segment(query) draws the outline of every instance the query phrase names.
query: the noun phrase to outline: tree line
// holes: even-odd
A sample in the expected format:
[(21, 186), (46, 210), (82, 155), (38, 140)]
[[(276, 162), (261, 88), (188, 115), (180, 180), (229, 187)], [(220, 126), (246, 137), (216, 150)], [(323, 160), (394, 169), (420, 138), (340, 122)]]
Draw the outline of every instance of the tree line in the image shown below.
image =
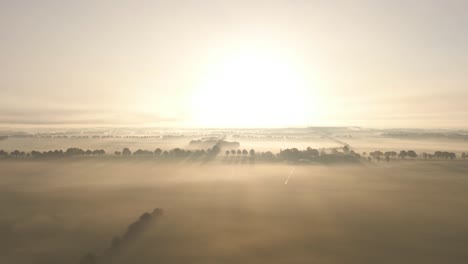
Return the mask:
[[(423, 152), (418, 154), (418, 153), (412, 150), (402, 150), (398, 153), (394, 151), (381, 152), (383, 151), (377, 151), (369, 152), (368, 160), (374, 159), (378, 161), (384, 158), (388, 161), (393, 158), (405, 159), (409, 158), (410, 159), (422, 159), (426, 160), (437, 159), (453, 160), (457, 158), (457, 154), (453, 152), (441, 151), (436, 151), (432, 153)], [(461, 155), (461, 158), (464, 159), (468, 158), (468, 155), (463, 152)], [(364, 152), (363, 155), (367, 155)]]
[[(239, 149), (225, 150), (223, 161), (230, 162), (248, 161), (252, 162), (256, 161), (273, 162), (298, 162), (302, 163), (317, 162), (357, 162), (365, 159), (369, 161), (375, 160), (380, 161), (384, 159), (387, 161), (394, 159), (418, 159), (429, 160), (433, 159), (442, 160), (453, 160), (458, 158), (455, 152), (437, 151), (433, 153), (418, 153), (412, 150), (390, 151), (383, 152), (378, 150), (367, 153), (358, 154), (347, 145), (340, 148), (316, 149), (309, 147), (303, 150), (293, 148), (281, 149), (277, 154), (270, 151), (262, 152), (258, 152), (253, 149)], [(28, 152), (17, 150), (9, 152), (0, 149), (0, 159), (13, 158), (55, 158), (78, 157), (100, 157), (104, 156), (109, 157), (113, 156), (118, 157), (151, 158), (171, 160), (177, 160), (188, 159), (186, 160), (214, 159), (222, 154), (220, 147), (216, 146), (207, 149), (187, 150), (180, 148), (176, 148), (169, 150), (163, 150), (157, 147), (154, 151), (139, 149), (133, 152), (128, 148), (124, 148), (120, 151), (115, 151), (113, 155), (102, 149), (86, 150), (79, 148), (69, 148), (65, 150), (34, 151)], [(468, 159), (468, 154), (462, 152), (461, 159)]]
[[(38, 159), (76, 157), (85, 157), (100, 156), (126, 158), (136, 158), (172, 160), (210, 160), (221, 156), (222, 160), (226, 162), (253, 162), (257, 161), (274, 162), (279, 162), (283, 161), (292, 162), (306, 162), (315, 160), (318, 158), (327, 156), (329, 159), (341, 153), (337, 150), (333, 150), (328, 155), (324, 150), (320, 150), (309, 148), (302, 150), (295, 148), (280, 150), (279, 154), (270, 151), (262, 152), (258, 152), (253, 149), (240, 149), (224, 150), (224, 158), (221, 154), (221, 148), (216, 145), (214, 147), (206, 149), (188, 150), (180, 148), (176, 148), (169, 150), (163, 150), (159, 148), (152, 150), (139, 149), (133, 152), (128, 148), (124, 148), (120, 151), (116, 151), (111, 154), (102, 149), (90, 150), (86, 150), (78, 148), (69, 148), (65, 150), (35, 151), (27, 152), (16, 150), (9, 153), (0, 149), (0, 158), (31, 158)], [(360, 156), (344, 147), (342, 154), (346, 154)]]
[(44, 152), (34, 150), (30, 152), (26, 152), (17, 150), (15, 150), (9, 153), (3, 150), (0, 150), (0, 158), (12, 157), (16, 158), (20, 157), (43, 158), (71, 157), (74, 156), (101, 156), (106, 154), (105, 150), (101, 149), (91, 150), (85, 150), (78, 148), (69, 148), (64, 151), (62, 150), (56, 150), (42, 151)]

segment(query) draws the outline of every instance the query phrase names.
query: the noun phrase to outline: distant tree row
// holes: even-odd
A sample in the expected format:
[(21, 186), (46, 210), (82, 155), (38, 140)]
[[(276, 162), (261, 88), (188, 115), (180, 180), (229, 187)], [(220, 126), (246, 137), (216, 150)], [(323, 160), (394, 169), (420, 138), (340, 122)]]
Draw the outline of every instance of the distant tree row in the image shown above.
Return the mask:
[(247, 149), (240, 150), (241, 149), (237, 150), (227, 150), (225, 151), (226, 157), (233, 156), (239, 156), (243, 155), (245, 156), (249, 155), (251, 156), (255, 156), (255, 151), (256, 150), (252, 149), (249, 151), (245, 150)]
[[(224, 150), (225, 155), (224, 161), (229, 162), (249, 161), (280, 162), (298, 162), (302, 163), (315, 162), (334, 162), (338, 161), (355, 162), (361, 160), (361, 155), (357, 153), (348, 146), (340, 148), (322, 149), (314, 149), (309, 147), (303, 150), (292, 148), (283, 149), (278, 153), (274, 153), (270, 151), (262, 152), (257, 152), (253, 149), (241, 149)], [(214, 159), (221, 153), (221, 149), (216, 145), (212, 148), (196, 150), (187, 150), (179, 148), (175, 148), (170, 150), (163, 150), (157, 147), (154, 151), (139, 149), (133, 152), (129, 148), (125, 148), (120, 151), (115, 151), (113, 156), (120, 157), (151, 158), (170, 160), (209, 160)], [(69, 148), (65, 150), (36, 151), (26, 152), (17, 150), (9, 152), (0, 149), (0, 159), (28, 157), (33, 158), (56, 158), (86, 156), (102, 156), (107, 153), (102, 149), (90, 150), (85, 150), (78, 148)], [(367, 153), (363, 151), (362, 155), (367, 157), (370, 162), (373, 159), (379, 161), (383, 159), (387, 161), (398, 158), (401, 159), (437, 159), (452, 160), (458, 158), (454, 152), (441, 151), (437, 151), (430, 153), (423, 152), (419, 154), (412, 150), (391, 151), (383, 152), (378, 150)], [(462, 152), (461, 159), (468, 159), (468, 154)]]
[[(115, 151), (114, 156), (135, 157), (156, 157), (179, 158), (185, 158), (189, 157), (196, 158), (201, 157), (214, 158), (220, 153), (220, 149), (216, 145), (212, 148), (204, 150), (185, 150), (180, 148), (176, 148), (168, 151), (164, 151), (159, 148), (153, 151), (139, 149), (133, 153), (129, 148), (125, 148), (121, 151)], [(29, 153), (22, 151), (16, 150), (9, 153), (3, 150), (0, 150), (0, 158), (6, 158), (10, 157), (15, 158), (21, 157), (42, 158), (55, 158), (64, 157), (87, 156), (102, 156), (107, 153), (102, 149), (92, 150), (85, 150), (78, 148), (69, 148), (64, 151), (63, 150), (37, 151), (34, 150)]]
[[(456, 154), (452, 152), (448, 152), (444, 151), (445, 152), (439, 151), (437, 151), (433, 153), (435, 154), (422, 153), (421, 155), (423, 159), (456, 159)], [(463, 159), (463, 154), (462, 157)]]
[(134, 152), (132, 152), (129, 148), (125, 148), (121, 151), (115, 151), (114, 155), (118, 156), (131, 157), (129, 156), (144, 158), (155, 157), (170, 158), (175, 159), (192, 158), (197, 159), (203, 157), (210, 158), (214, 158), (220, 153), (220, 149), (216, 146), (212, 148), (199, 150), (185, 150), (180, 148), (176, 148), (168, 151), (163, 151), (162, 149), (158, 148), (153, 151), (149, 150), (145, 150), (139, 149)]
[(411, 150), (405, 151), (407, 150), (402, 150), (398, 153), (394, 151), (386, 151), (388, 152), (377, 151), (369, 152), (369, 156), (375, 158), (387, 157), (392, 158), (397, 157), (403, 159), (407, 158), (407, 157), (411, 158), (415, 158), (417, 157), (417, 153), (415, 151)]
[[(429, 153), (423, 152), (419, 155), (415, 151), (411, 150), (402, 150), (398, 153), (394, 151), (390, 151), (386, 152), (378, 151), (369, 152), (369, 161), (373, 158), (379, 161), (384, 157), (389, 162), (391, 158), (395, 158), (397, 157), (401, 159), (411, 158), (412, 159), (420, 158), (425, 160), (430, 159), (452, 159), (450, 160), (456, 159), (457, 155), (453, 152), (439, 151), (435, 151), (433, 154)], [(468, 157), (465, 153), (462, 153), (462, 160)]]
[(64, 151), (62, 150), (56, 150), (42, 151), (44, 152), (34, 150), (29, 153), (22, 151), (16, 150), (9, 153), (3, 150), (0, 150), (0, 158), (13, 157), (17, 158), (18, 157), (46, 158), (70, 157), (75, 156), (101, 156), (107, 154), (103, 149), (91, 150), (85, 150), (78, 148), (69, 148)]
[[(321, 153), (316, 149), (309, 148), (302, 150), (298, 150), (297, 148), (285, 149), (276, 154), (270, 151), (257, 153), (254, 149), (239, 149), (225, 150), (225, 161), (244, 161), (248, 160), (252, 162), (256, 160), (270, 162), (286, 161), (290, 162), (309, 161), (317, 157), (326, 155), (323, 149)], [(151, 158), (170, 159), (180, 160), (181, 159), (197, 160), (202, 159), (213, 159), (217, 157), (222, 150), (216, 145), (213, 148), (197, 150), (185, 150), (180, 148), (176, 148), (171, 150), (163, 150), (158, 148), (153, 151), (149, 150), (139, 149), (133, 152), (129, 148), (125, 148), (120, 151), (115, 151), (113, 156), (120, 157)], [(46, 151), (42, 152), (38, 151), (34, 151), (27, 153), (16, 150), (10, 153), (4, 151), (0, 151), (0, 157), (21, 157), (44, 158), (74, 157), (77, 156), (95, 156), (107, 154), (104, 150), (85, 150), (78, 148), (70, 148), (65, 151), (60, 150)], [(352, 151), (346, 149), (347, 155), (357, 155)], [(334, 150), (331, 154), (337, 155), (338, 151)]]
[(282, 150), (277, 154), (277, 158), (281, 161), (296, 162), (304, 163), (315, 162), (325, 163), (342, 162), (357, 162), (361, 159), (361, 155), (357, 153), (353, 150), (346, 144), (343, 148), (319, 149), (314, 149), (309, 147), (304, 150), (300, 150), (296, 148)]

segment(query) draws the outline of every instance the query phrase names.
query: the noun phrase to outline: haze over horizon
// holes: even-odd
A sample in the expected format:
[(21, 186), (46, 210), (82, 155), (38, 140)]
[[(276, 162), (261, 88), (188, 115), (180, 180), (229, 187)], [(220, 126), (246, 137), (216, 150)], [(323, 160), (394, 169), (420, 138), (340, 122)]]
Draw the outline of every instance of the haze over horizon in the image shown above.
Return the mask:
[(0, 53), (0, 126), (85, 126), (233, 127), (237, 128), (268, 127), (346, 126), (385, 127), (468, 128), (468, 111), (465, 104), (468, 93), (468, 15), (468, 1), (459, 1), (395, 1), (180, 1), (0, 1), (0, 35), (2, 39)]
[(0, 0), (0, 209), (0, 264), (128, 264), (231, 264), (343, 264), (466, 264), (468, 257), (468, 212), (461, 209), (468, 204), (468, 0), (32, 0)]

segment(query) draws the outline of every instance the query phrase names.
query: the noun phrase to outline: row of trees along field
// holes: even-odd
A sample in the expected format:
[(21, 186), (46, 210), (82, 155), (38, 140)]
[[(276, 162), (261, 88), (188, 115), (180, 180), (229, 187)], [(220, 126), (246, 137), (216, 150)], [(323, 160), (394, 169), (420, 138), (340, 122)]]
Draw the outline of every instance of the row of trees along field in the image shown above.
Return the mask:
[[(426, 160), (431, 159), (442, 159), (449, 160), (447, 159), (453, 160), (457, 158), (457, 154), (453, 152), (441, 151), (435, 151), (433, 154), (429, 153), (423, 152), (419, 154), (412, 150), (402, 150), (398, 153), (394, 151), (381, 152), (383, 151), (377, 151), (369, 152), (369, 159), (373, 158), (377, 160), (384, 158), (388, 161), (392, 158), (407, 159), (405, 158), (414, 159), (422, 159)], [(464, 159), (468, 158), (467, 154), (463, 152), (461, 155), (461, 158)], [(364, 152), (363, 155), (367, 155)]]
[(11, 157), (25, 157), (40, 158), (45, 157), (43, 158), (49, 157), (53, 158), (54, 157), (61, 157), (84, 156), (101, 156), (107, 154), (103, 149), (91, 150), (85, 150), (78, 148), (69, 148), (65, 151), (61, 150), (52, 150), (40, 152), (34, 150), (30, 152), (26, 152), (17, 150), (9, 153), (3, 150), (0, 150), (0, 158)]
[[(423, 152), (419, 154), (412, 150), (390, 151), (385, 152), (377, 151), (359, 154), (352, 150), (347, 145), (341, 148), (321, 149), (314, 149), (309, 147), (304, 150), (293, 148), (282, 149), (279, 153), (274, 153), (270, 151), (262, 152), (257, 152), (253, 149), (224, 150), (224, 161), (244, 159), (272, 162), (279, 162), (283, 161), (294, 162), (333, 161), (358, 161), (367, 155), (367, 160), (371, 161), (373, 159), (379, 161), (383, 159), (389, 161), (392, 159), (438, 159), (453, 160), (458, 157), (454, 152), (438, 151), (431, 153)], [(104, 149), (89, 150), (85, 150), (78, 148), (69, 148), (65, 150), (35, 151), (27, 152), (16, 150), (9, 153), (0, 149), (0, 158), (55, 158), (84, 156), (105, 156), (147, 158), (178, 159), (192, 159), (194, 160), (204, 158), (209, 159), (213, 159), (221, 154), (221, 149), (215, 145), (213, 148), (196, 150), (187, 150), (179, 148), (175, 148), (170, 150), (163, 150), (158, 148), (153, 151), (139, 149), (133, 152), (129, 148), (125, 148), (121, 151), (116, 151), (111, 155), (107, 155)], [(461, 159), (468, 159), (468, 154), (462, 152)]]

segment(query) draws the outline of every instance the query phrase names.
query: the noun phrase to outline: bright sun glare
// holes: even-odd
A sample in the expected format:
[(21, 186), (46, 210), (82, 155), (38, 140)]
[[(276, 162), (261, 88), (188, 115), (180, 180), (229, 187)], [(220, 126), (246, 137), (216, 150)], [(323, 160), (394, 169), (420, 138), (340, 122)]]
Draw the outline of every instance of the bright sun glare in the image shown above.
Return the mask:
[(261, 51), (249, 52), (242, 51), (232, 54), (211, 65), (193, 96), (193, 106), (194, 119), (197, 124), (202, 126), (223, 127), (256, 127), (305, 125), (313, 119), (313, 113), (312, 108), (318, 105), (309, 94), (310, 88), (302, 73), (288, 60), (274, 54), (267, 54)]

